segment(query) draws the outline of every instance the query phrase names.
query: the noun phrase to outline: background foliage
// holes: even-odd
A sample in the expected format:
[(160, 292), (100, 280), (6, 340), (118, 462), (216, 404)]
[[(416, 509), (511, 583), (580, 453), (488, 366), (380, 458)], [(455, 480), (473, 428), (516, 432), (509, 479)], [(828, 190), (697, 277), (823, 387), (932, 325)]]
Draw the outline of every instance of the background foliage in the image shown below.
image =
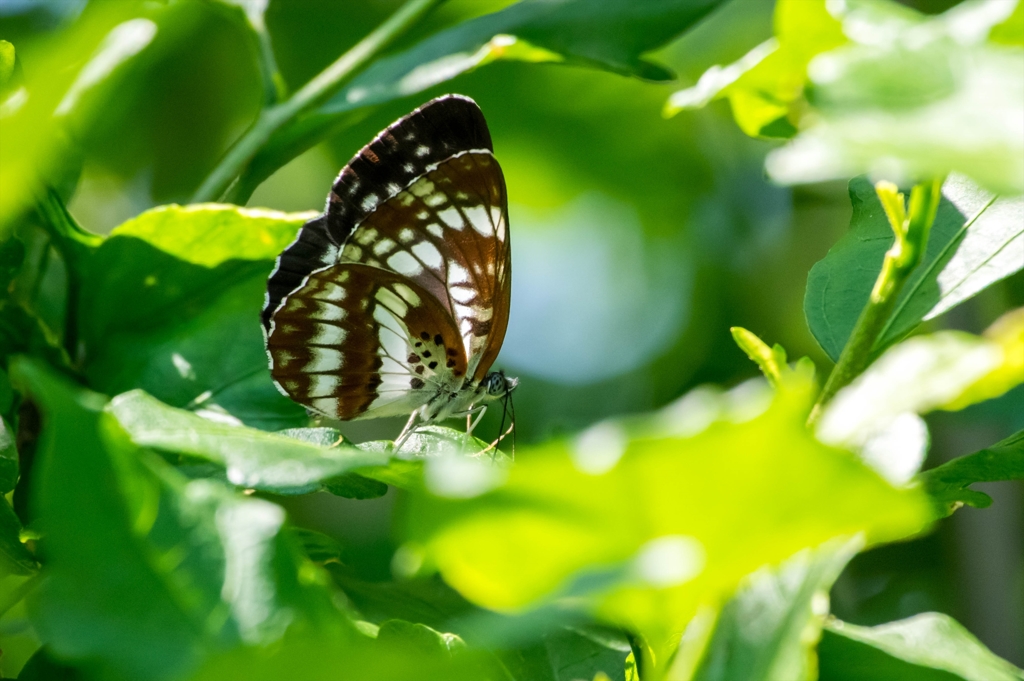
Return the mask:
[[(652, 0), (288, 2), (213, 0), (8, 2), (0, 7), (0, 505), (0, 676), (27, 679), (364, 679), (1021, 679), (1024, 660), (1024, 315), (1024, 8), (1014, 0), (843, 0)], [(423, 429), (398, 453), (389, 445), (401, 422), (316, 423), (270, 384), (258, 315), (273, 259), (322, 204), (337, 170), (382, 127), (432, 96), (452, 91), (470, 94), (485, 111), (509, 187), (515, 270), (510, 330), (497, 365), (518, 376), (516, 441), (485, 452), (501, 418), (490, 413), (474, 439), (444, 426)]]

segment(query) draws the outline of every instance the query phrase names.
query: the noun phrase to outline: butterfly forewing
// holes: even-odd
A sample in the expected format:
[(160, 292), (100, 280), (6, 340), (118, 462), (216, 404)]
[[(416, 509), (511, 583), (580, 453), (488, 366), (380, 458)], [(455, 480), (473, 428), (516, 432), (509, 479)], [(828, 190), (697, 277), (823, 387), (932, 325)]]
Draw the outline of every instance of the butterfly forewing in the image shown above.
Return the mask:
[(310, 274), (302, 288), (289, 296), (273, 317), (273, 327), (268, 339), (272, 377), (292, 398), (311, 409), (334, 418), (347, 419), (408, 413), (426, 403), (448, 376), (465, 376), (466, 363), (460, 338), (448, 313), (423, 288), (399, 275), (361, 264), (340, 264)]
[(285, 296), (298, 287), (311, 272), (336, 262), (339, 250), (359, 224), (378, 207), (437, 164), (459, 153), (471, 150), (492, 151), (492, 142), (482, 113), (473, 100), (457, 95), (448, 95), (431, 101), (388, 127), (351, 159), (336, 179), (329, 194), (325, 214), (305, 223), (293, 243), (281, 255), (270, 278), (262, 318), (265, 329), (269, 329), (271, 317)]

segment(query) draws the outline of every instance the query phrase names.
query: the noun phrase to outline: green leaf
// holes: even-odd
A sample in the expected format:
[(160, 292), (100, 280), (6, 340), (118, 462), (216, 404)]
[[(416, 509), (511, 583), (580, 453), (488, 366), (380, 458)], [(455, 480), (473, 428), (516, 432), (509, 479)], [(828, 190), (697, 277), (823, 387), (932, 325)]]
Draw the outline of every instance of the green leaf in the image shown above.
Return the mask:
[(6, 498), (0, 495), (0, 580), (9, 574), (26, 575), (34, 573), (38, 568), (36, 561), (21, 540), (20, 535), (22, 527), (20, 522)]
[(87, 138), (93, 123), (101, 116), (110, 97), (116, 97), (118, 81), (129, 72), (156, 35), (160, 11), (149, 11), (150, 17), (141, 17), (143, 2), (119, 2), (97, 8), (71, 24), (58, 40), (49, 44), (47, 49), (33, 52), (33, 67), (27, 70), (24, 88), (7, 99), (4, 114), (4, 143), (0, 149), (0, 224), (5, 225), (29, 207), (44, 190), (47, 180), (54, 184), (77, 161), (68, 132), (78, 139)]
[(16, 56), (16, 52), (13, 44), (5, 40), (0, 40), (0, 103), (7, 96), (11, 88), (11, 84), (15, 74)]
[[(944, 184), (943, 195), (922, 262), (911, 276), (875, 349), (879, 352), (912, 331), (921, 321), (937, 317), (994, 283), (1024, 268), (1024, 260), (1016, 256), (1024, 245), (1024, 198), (997, 197), (978, 188), (961, 176), (952, 176)], [(833, 360), (837, 360), (874, 285), (885, 253), (893, 243), (893, 234), (873, 186), (865, 177), (858, 177), (850, 181), (849, 189), (853, 210), (850, 230), (809, 273), (804, 305), (808, 325), (819, 344)]]
[(270, 380), (259, 318), (272, 261), (292, 239), (308, 214), (289, 214), (215, 205), (188, 207), (171, 206), (154, 209), (118, 227), (91, 259), (81, 298), (81, 338), (86, 347), (84, 371), (93, 387), (112, 394), (141, 387), (171, 406), (229, 414), (247, 424), (273, 430), (306, 423), (304, 410), (279, 393)]
[(334, 638), (341, 647), (355, 635), (346, 619), (336, 610), (314, 567), (301, 558), (283, 529), (284, 510), (266, 501), (237, 494), (211, 480), (188, 481), (158, 457), (137, 447), (108, 411), (104, 397), (80, 389), (55, 376), (37, 362), (19, 359), (12, 367), (12, 378), (42, 409), (45, 424), (37, 456), (33, 502), (44, 537), (46, 579), (33, 594), (31, 606), (33, 625), (57, 656), (68, 660), (87, 659), (114, 677), (144, 679), (179, 679), (207, 655), (247, 645), (269, 645), (289, 632), (314, 630)]
[(386, 464), (388, 458), (386, 454), (364, 451), (348, 445), (326, 447), (287, 436), (207, 419), (186, 410), (170, 407), (142, 391), (133, 391), (117, 396), (111, 401), (108, 409), (135, 444), (164, 452), (202, 459), (224, 467), (228, 481), (240, 487), (280, 494), (303, 494), (327, 487), (339, 476), (358, 467)]
[(826, 632), (820, 647), (821, 681), (1020, 681), (1024, 676), (1020, 670), (995, 655), (952, 618), (942, 613), (924, 613), (910, 618), (873, 627), (862, 627), (835, 620), (826, 623)]
[(336, 540), (321, 533), (304, 528), (291, 528), (290, 531), (301, 546), (303, 551), (308, 558), (315, 563), (322, 565), (341, 561), (342, 549), (340, 545)]
[(65, 665), (53, 659), (47, 652), (45, 648), (40, 648), (26, 663), (19, 674), (18, 681), (88, 681), (89, 677), (82, 671)]
[(515, 60), (533, 62), (556, 62), (593, 67), (662, 82), (673, 78), (672, 72), (641, 57), (645, 53), (656, 49), (681, 34), (721, 4), (721, 0), (661, 0), (638, 3), (628, 0), (560, 0), (554, 3), (543, 0), (523, 0), (499, 11), (466, 21), (432, 36), (402, 52), (378, 60), (323, 105), (277, 132), (248, 166), (239, 183), (250, 191), (289, 160), (322, 139), (354, 110), (413, 95), (496, 60)]
[(0, 246), (0, 290), (7, 291), (11, 283), (19, 271), (25, 259), (25, 246), (21, 240), (13, 236), (4, 241)]
[(737, 124), (749, 136), (790, 137), (797, 132), (790, 119), (797, 116), (790, 110), (802, 99), (808, 64), (813, 57), (847, 42), (840, 21), (826, 10), (826, 0), (780, 0), (775, 7), (775, 37), (756, 47), (738, 61), (725, 67), (717, 65), (704, 72), (696, 86), (672, 94), (666, 105), (665, 112), (669, 116), (685, 109), (702, 108), (715, 99), (728, 98)]
[(959, 409), (975, 401), (996, 397), (1024, 381), (1024, 311), (1016, 314), (1015, 332), (1006, 345), (991, 339), (953, 331), (913, 337), (889, 349), (852, 383), (838, 392), (822, 413), (817, 423), (817, 435), (824, 442), (858, 451), (863, 459), (896, 484), (903, 484), (916, 472), (923, 461), (927, 444), (927, 428), (918, 415), (937, 409)]
[(981, 482), (1024, 479), (1024, 430), (1019, 432), (989, 447), (967, 456), (960, 457), (920, 474), (919, 478), (940, 509), (942, 515), (948, 515), (964, 504), (980, 508), (988, 507), (993, 500), (985, 493), (969, 489), (970, 484)]
[(991, 28), (1010, 16), (1014, 3), (974, 2), (958, 4), (942, 15), (927, 17), (890, 0), (868, 3), (846, 3), (842, 26), (851, 43), (817, 56), (807, 67), (811, 83), (807, 99), (811, 106), (801, 119), (800, 132), (788, 145), (769, 154), (765, 167), (776, 182), (791, 183), (844, 179), (866, 172), (902, 184), (912, 184), (959, 171), (995, 192), (1024, 193), (1024, 129), (1014, 123), (1024, 117), (1024, 48), (985, 42)]
[(69, 366), (67, 355), (61, 347), (58, 339), (42, 320), (19, 303), (9, 299), (0, 300), (0, 367), (6, 366), (12, 355), (21, 353), (34, 355), (46, 359), (51, 365), (63, 367)]
[(0, 416), (0, 495), (5, 494), (14, 489), (19, 477), (19, 457), (15, 440), (15, 432), (5, 417)]
[[(356, 473), (346, 473), (329, 478), (323, 481), (322, 489), (338, 496), (355, 499), (366, 499), (379, 498), (387, 493), (388, 485), (383, 482), (365, 477)], [(280, 431), (278, 434), (322, 447), (330, 448), (339, 446), (343, 440), (341, 433), (334, 428), (319, 427), (315, 428), (299, 428)], [(381, 453), (387, 451), (382, 448)]]
[(775, 570), (762, 569), (745, 578), (742, 588), (722, 609), (715, 630), (693, 681), (726, 681), (734, 679), (749, 681), (766, 681), (777, 679), (813, 681), (816, 677), (815, 649), (827, 611), (828, 593), (839, 574), (863, 543), (855, 538), (851, 541), (838, 540), (814, 550), (800, 553)]
[(734, 406), (737, 421), (710, 422), (719, 409), (688, 398), (628, 432), (616, 423), (599, 424), (572, 441), (557, 441), (522, 452), (511, 469), (463, 459), (459, 466), (447, 466), (444, 456), (427, 460), (425, 492), (413, 492), (405, 516), (408, 563), (437, 567), (444, 579), (473, 603), (496, 610), (524, 609), (563, 595), (588, 606), (603, 619), (639, 630), (663, 661), (675, 645), (666, 643), (702, 606), (713, 605), (733, 591), (743, 576), (764, 565), (779, 563), (795, 553), (837, 537), (864, 532), (870, 544), (920, 532), (930, 515), (926, 495), (915, 489), (895, 490), (849, 455), (820, 445), (805, 428), (810, 385), (802, 391), (780, 392), (769, 408), (749, 393), (718, 398)]

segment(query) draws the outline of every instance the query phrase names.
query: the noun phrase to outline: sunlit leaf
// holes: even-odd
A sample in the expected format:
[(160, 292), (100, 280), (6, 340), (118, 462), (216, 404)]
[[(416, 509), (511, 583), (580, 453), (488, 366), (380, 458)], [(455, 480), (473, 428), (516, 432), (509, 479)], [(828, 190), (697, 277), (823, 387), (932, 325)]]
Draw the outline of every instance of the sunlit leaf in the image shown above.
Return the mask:
[(968, 488), (972, 483), (981, 482), (1024, 479), (1024, 430), (974, 454), (957, 458), (921, 474), (920, 479), (944, 515), (948, 515), (961, 505), (966, 504), (980, 508), (990, 506), (993, 500), (987, 494)]
[(85, 347), (85, 372), (94, 387), (112, 395), (140, 387), (172, 406), (225, 413), (247, 424), (272, 429), (301, 425), (307, 421), (304, 410), (279, 393), (270, 380), (259, 317), (273, 258), (289, 243), (308, 215), (242, 209), (231, 206), (205, 205), (193, 207), (170, 206), (151, 210), (115, 229), (90, 261), (81, 299), (81, 339)]
[(84, 134), (102, 109), (105, 98), (116, 94), (116, 83), (150, 42), (157, 31), (157, 22), (140, 16), (143, 2), (126, 1), (90, 7), (71, 28), (49, 38), (48, 49), (33, 51), (33, 62), (24, 69), (26, 76), (24, 86), (7, 98), (0, 112), (4, 128), (4, 144), (0, 146), (0, 233), (9, 226), (9, 220), (30, 206), (46, 180), (57, 181), (67, 169), (66, 165), (76, 163), (75, 154), (70, 153), (69, 128), (80, 135)]
[(834, 620), (826, 624), (827, 631), (820, 647), (821, 681), (902, 681), (906, 679), (925, 681), (948, 681), (951, 677), (965, 681), (1019, 681), (1024, 678), (1024, 672), (994, 654), (958, 623), (947, 615), (939, 613), (924, 613), (910, 618), (873, 627), (865, 627)]
[(966, 2), (934, 17), (913, 13), (895, 2), (849, 3), (843, 18), (844, 31), (853, 42), (817, 56), (807, 67), (812, 87), (807, 97), (814, 110), (802, 119), (799, 135), (784, 148), (771, 152), (765, 166), (776, 181), (791, 183), (847, 178), (865, 172), (906, 184), (943, 176), (952, 171), (963, 173), (993, 191), (1014, 194), (1024, 192), (1024, 129), (1018, 123), (1024, 115), (1024, 48), (985, 42), (990, 29), (1007, 18), (1015, 5), (1008, 2)]
[(693, 681), (726, 681), (734, 679), (749, 681), (769, 681), (780, 679), (795, 681), (816, 679), (815, 649), (827, 611), (828, 592), (841, 571), (860, 547), (861, 541), (839, 541), (797, 555), (776, 570), (762, 569), (745, 578), (740, 590), (725, 606), (719, 616), (715, 630)]
[(217, 464), (225, 469), (227, 480), (240, 487), (281, 494), (302, 494), (320, 489), (334, 478), (359, 467), (385, 464), (388, 458), (386, 454), (367, 452), (348, 445), (326, 447), (281, 435), (207, 419), (185, 410), (172, 408), (141, 391), (134, 391), (114, 397), (108, 411), (113, 414), (135, 444), (164, 452), (200, 458)]
[(705, 72), (695, 86), (672, 94), (666, 106), (666, 114), (672, 115), (683, 109), (701, 108), (714, 99), (728, 97), (737, 125), (750, 136), (791, 137), (796, 131), (790, 109), (801, 100), (807, 77), (807, 65), (813, 57), (847, 42), (840, 21), (826, 10), (826, 0), (781, 0), (776, 3), (774, 17), (775, 37), (756, 47), (738, 61), (724, 67), (716, 65)]
[(1001, 360), (987, 373), (972, 383), (964, 392), (954, 399), (942, 405), (942, 409), (957, 410), (973, 404), (998, 397), (1018, 385), (1024, 382), (1024, 308), (1019, 308), (1005, 314), (984, 332), (984, 338), (1001, 350)]
[(405, 518), (409, 553), (421, 551), (424, 564), (436, 566), (445, 580), (474, 603), (508, 612), (530, 607), (557, 596), (573, 596), (606, 619), (641, 630), (660, 658), (674, 647), (669, 632), (680, 630), (701, 605), (714, 603), (731, 593), (743, 576), (764, 565), (778, 563), (802, 549), (818, 545), (832, 538), (865, 532), (870, 543), (906, 536), (922, 529), (929, 513), (926, 497), (918, 490), (895, 490), (849, 455), (823, 446), (803, 428), (807, 412), (806, 393), (785, 392), (762, 414), (748, 410), (741, 422), (717, 421), (701, 429), (694, 420), (706, 417), (675, 408), (648, 424), (648, 436), (632, 435), (613, 423), (600, 424), (573, 441), (557, 441), (522, 452), (514, 467), (487, 477), (478, 470), (451, 471), (447, 489), (434, 488), (434, 494), (414, 493)]
[(187, 481), (159, 458), (135, 446), (106, 407), (104, 397), (72, 386), (33, 361), (19, 360), (13, 365), (12, 376), (41, 408), (46, 422), (36, 460), (34, 500), (44, 534), (47, 580), (32, 596), (33, 623), (55, 654), (66, 659), (84, 659), (122, 678), (151, 679), (179, 678), (206, 655), (245, 644), (264, 645), (281, 638), (286, 631), (314, 629), (344, 645), (355, 634), (333, 604), (329, 595), (283, 533), (284, 510), (269, 502), (232, 493), (229, 489), (211, 480)]
[[(934, 318), (963, 302), (988, 286), (1024, 268), (1024, 258), (1018, 257), (1024, 245), (1024, 199), (995, 196), (977, 187), (961, 176), (953, 176), (943, 186), (943, 196), (922, 262), (910, 276), (875, 350), (880, 351), (913, 330), (921, 321)], [(892, 246), (893, 234), (873, 186), (865, 177), (851, 180), (849, 188), (853, 211), (850, 230), (809, 273), (804, 303), (804, 309), (808, 324), (818, 343), (834, 360), (838, 358), (875, 283), (885, 252)]]
[(996, 397), (1024, 381), (1024, 334), (1016, 328), (1014, 336), (1005, 347), (996, 341), (962, 332), (950, 331), (914, 337), (889, 349), (852, 383), (840, 391), (827, 406), (818, 421), (817, 434), (825, 442), (858, 450), (863, 458), (895, 483), (905, 482), (915, 473), (923, 461), (927, 442), (927, 430), (918, 415), (937, 409), (959, 409), (974, 401)]

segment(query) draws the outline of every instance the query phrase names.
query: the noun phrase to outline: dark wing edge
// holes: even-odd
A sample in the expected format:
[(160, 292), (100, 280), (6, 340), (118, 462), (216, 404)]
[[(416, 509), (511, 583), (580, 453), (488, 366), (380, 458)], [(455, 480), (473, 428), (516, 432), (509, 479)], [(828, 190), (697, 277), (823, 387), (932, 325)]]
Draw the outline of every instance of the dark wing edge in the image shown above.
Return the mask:
[(288, 295), (299, 288), (304, 280), (314, 271), (337, 262), (340, 249), (358, 225), (382, 203), (396, 195), (433, 167), (458, 153), (476, 150), (493, 151), (491, 137), (481, 110), (473, 100), (462, 95), (448, 94), (434, 99), (394, 122), (357, 153), (342, 170), (332, 186), (324, 214), (309, 221), (299, 230), (296, 240), (281, 253), (269, 278), (261, 319), (265, 334), (270, 333), (272, 316)]

